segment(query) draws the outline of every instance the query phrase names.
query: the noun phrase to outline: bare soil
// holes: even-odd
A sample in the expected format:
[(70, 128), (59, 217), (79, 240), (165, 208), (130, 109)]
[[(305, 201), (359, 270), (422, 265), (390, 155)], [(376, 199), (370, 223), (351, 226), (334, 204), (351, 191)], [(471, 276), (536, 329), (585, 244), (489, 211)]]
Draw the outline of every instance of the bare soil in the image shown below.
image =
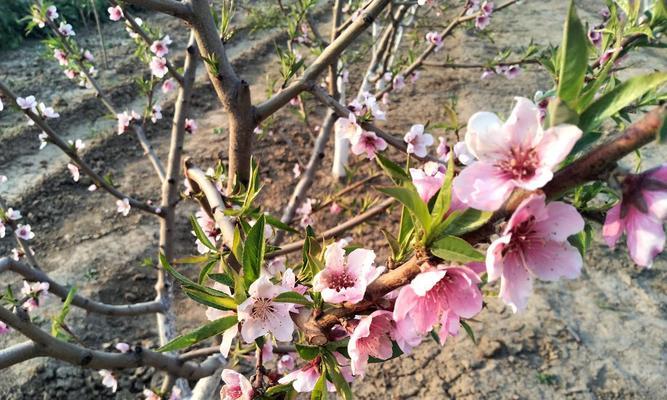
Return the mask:
[[(412, 354), (370, 368), (363, 380), (353, 386), (357, 399), (660, 399), (667, 393), (667, 345), (664, 333), (667, 326), (667, 258), (661, 255), (650, 270), (638, 270), (629, 260), (622, 246), (612, 252), (597, 238), (579, 280), (537, 284), (527, 310), (516, 315), (492, 297), (472, 326), (478, 339), (477, 345), (464, 335), (450, 339), (443, 348), (428, 339)], [(37, 234), (33, 244), (43, 268), (59, 282), (76, 285), (82, 294), (113, 304), (151, 300), (155, 270), (141, 265), (146, 258), (156, 259), (158, 221), (133, 210), (127, 218), (116, 214), (114, 200), (103, 192), (87, 192), (88, 180), (74, 184), (65, 167), (67, 161), (52, 144), (39, 152), (38, 130), (26, 127), (22, 116), (6, 110), (0, 114), (0, 173), (9, 176), (10, 183), (0, 188), (0, 194), (22, 212)], [(54, 63), (41, 58), (42, 45), (34, 43), (1, 55), (0, 68), (17, 93), (55, 104), (62, 116), (53, 126), (68, 139), (86, 138), (85, 159), (100, 171), (111, 171), (121, 190), (142, 199), (158, 199), (159, 188), (151, 168), (133, 136), (117, 134), (90, 90), (74, 89)], [(514, 81), (499, 77), (481, 81), (479, 71), (426, 68), (417, 84), (391, 96), (386, 129), (400, 135), (414, 123), (444, 121), (443, 104), (455, 98), (459, 118), (464, 122), (474, 111), (487, 110), (508, 115), (514, 96), (532, 97), (535, 91), (548, 89), (549, 81), (544, 72), (529, 67)], [(117, 395), (102, 386), (98, 372), (40, 358), (3, 371), (0, 377), (0, 399), (140, 399), (142, 388), (158, 384), (160, 375), (150, 368), (121, 371)], [(559, 43), (566, 6), (566, 1), (528, 1), (493, 16), (494, 45), (460, 29), (433, 60), (444, 60), (447, 55), (461, 62), (472, 62), (492, 56), (498, 48), (526, 46), (532, 37), (538, 44)], [(290, 170), (297, 161), (307, 162), (313, 138), (290, 109), (280, 112), (269, 128), (273, 133), (256, 143), (264, 188), (259, 202), (275, 215), (279, 215), (296, 183)], [(89, 315), (76, 308), (68, 321), (79, 340), (87, 346), (111, 350), (118, 340), (155, 348), (154, 316), (125, 319)], [(185, 152), (205, 168), (226, 154), (226, 133), (213, 133), (227, 123), (203, 74), (199, 74), (193, 113), (201, 129), (186, 140)], [(118, 23), (103, 26), (110, 47), (111, 69), (101, 71), (101, 81), (116, 103), (139, 110), (141, 102), (127, 76), (141, 68), (132, 57), (133, 47)], [(229, 49), (242, 76), (250, 82), (256, 102), (265, 96), (268, 72), (277, 65), (271, 49), (275, 32), (242, 35)], [(359, 244), (376, 249), (382, 261), (388, 252), (377, 227), (390, 226), (397, 219), (394, 209), (371, 223), (350, 233)], [(204, 321), (204, 308), (190, 301), (177, 289), (175, 307), (179, 329), (184, 330)], [(166, 157), (173, 98), (165, 96), (165, 119), (148, 127), (148, 135), (161, 157)], [(179, 208), (177, 254), (185, 256), (195, 251), (187, 219), (197, 208), (185, 201)], [(644, 52), (625, 61), (633, 68), (625, 73), (666, 68), (665, 51)], [(329, 177), (330, 157), (328, 153), (308, 197), (321, 199), (342, 185)], [(181, 23), (161, 16), (151, 16), (179, 45), (186, 41)], [(600, 0), (580, 1), (580, 15), (591, 24), (598, 23), (597, 11), (604, 5)], [(60, 302), (52, 297), (47, 306), (37, 312), (37, 322), (46, 330)], [(650, 147), (643, 152), (643, 162), (648, 166), (665, 161), (665, 148)], [(322, 214), (316, 217), (316, 227), (323, 230), (347, 217)], [(363, 199), (377, 196), (370, 191), (358, 193), (345, 202), (350, 216)], [(325, 111), (308, 101), (310, 124), (320, 124)], [(78, 32), (98, 58), (102, 59), (93, 32)], [(0, 337), (0, 348), (25, 340), (16, 333)], [(1, 282), (16, 287), (21, 283), (17, 276), (4, 275)], [(14, 243), (7, 239), (0, 242), (0, 254), (8, 254)], [(363, 161), (358, 173), (361, 177), (375, 167)], [(352, 68), (352, 87), (357, 86), (361, 68)], [(171, 52), (182, 54), (182, 45)]]

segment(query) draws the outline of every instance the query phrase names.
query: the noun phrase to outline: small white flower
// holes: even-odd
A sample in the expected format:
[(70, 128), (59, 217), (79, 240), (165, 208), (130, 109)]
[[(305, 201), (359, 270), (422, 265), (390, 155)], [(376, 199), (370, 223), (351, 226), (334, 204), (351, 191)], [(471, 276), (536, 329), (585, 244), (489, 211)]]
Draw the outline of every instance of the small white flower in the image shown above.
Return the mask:
[(19, 210), (15, 210), (11, 207), (7, 209), (5, 213), (8, 219), (9, 218), (11, 220), (17, 220), (22, 218), (21, 212)]
[(68, 163), (67, 166), (68, 169), (71, 174), (74, 181), (77, 182), (78, 182), (80, 177), (80, 173), (79, 169), (76, 165), (72, 163)]
[(122, 214), (123, 216), (127, 216), (129, 213), (131, 208), (128, 197), (121, 200), (120, 199), (116, 201), (117, 208), (117, 212)]
[(36, 107), (37, 107), (35, 96), (31, 95), (24, 98), (22, 97), (17, 97), (16, 101), (18, 106), (22, 109), (26, 110), (30, 110), (34, 113), (38, 112), (37, 111)]
[(18, 237), (23, 240), (30, 240), (34, 238), (35, 236), (34, 232), (31, 231), (31, 226), (28, 224), (24, 225), (22, 224), (18, 224), (15, 232)]
[(103, 377), (102, 384), (105, 386), (112, 389), (112, 391), (114, 394), (117, 390), (118, 383), (112, 372), (104, 369), (99, 371), (99, 374)]

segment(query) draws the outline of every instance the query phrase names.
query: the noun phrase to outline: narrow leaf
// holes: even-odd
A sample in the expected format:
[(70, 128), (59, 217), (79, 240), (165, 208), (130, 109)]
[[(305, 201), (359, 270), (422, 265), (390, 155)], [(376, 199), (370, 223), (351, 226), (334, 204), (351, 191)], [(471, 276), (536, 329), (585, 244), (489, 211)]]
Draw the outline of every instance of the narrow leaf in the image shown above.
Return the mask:
[(382, 187), (377, 189), (381, 192), (394, 198), (400, 202), (414, 215), (416, 220), (428, 235), (431, 225), (431, 217), (427, 207), (414, 188), (398, 187)]
[(576, 102), (578, 97), (582, 89), (588, 62), (587, 34), (582, 24), (577, 15), (573, 0), (570, 0), (567, 17), (565, 22), (562, 42), (560, 47), (559, 74), (557, 96), (573, 107)]
[(249, 232), (246, 239), (243, 254), (243, 271), (246, 287), (248, 287), (259, 277), (261, 266), (264, 260), (266, 249), (266, 243), (264, 237), (265, 217), (262, 215), (256, 222)]
[(453, 236), (445, 236), (432, 244), (430, 248), (432, 254), (447, 261), (465, 263), (477, 261), (484, 261), (485, 257), (484, 254), (475, 249), (471, 244), (460, 238)]
[(312, 307), (313, 303), (304, 296), (296, 292), (288, 291), (290, 292), (284, 292), (275, 297), (274, 300), (276, 302), (290, 303), (303, 305), (305, 306)]
[(203, 245), (212, 250), (217, 251), (216, 247), (211, 242), (199, 224), (197, 220), (194, 216), (191, 216), (191, 224), (196, 237)]
[(193, 345), (213, 336), (221, 333), (238, 323), (236, 316), (229, 316), (218, 319), (203, 326), (194, 331), (176, 338), (157, 350), (161, 352), (167, 352), (182, 349)]

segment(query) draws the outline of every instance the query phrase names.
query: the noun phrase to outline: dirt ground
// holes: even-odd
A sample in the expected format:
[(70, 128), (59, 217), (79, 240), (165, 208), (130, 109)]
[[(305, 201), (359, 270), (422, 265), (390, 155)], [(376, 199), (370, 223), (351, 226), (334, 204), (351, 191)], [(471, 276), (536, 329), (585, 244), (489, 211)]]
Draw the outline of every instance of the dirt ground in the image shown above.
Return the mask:
[[(597, 238), (579, 280), (537, 284), (526, 311), (516, 315), (493, 298), (472, 325), (478, 339), (477, 345), (464, 335), (449, 340), (443, 348), (427, 340), (413, 354), (370, 367), (365, 378), (353, 387), (357, 399), (667, 399), (667, 282), (667, 256), (659, 257), (651, 270), (636, 270), (622, 246), (612, 252)], [(127, 218), (116, 214), (114, 200), (103, 192), (88, 193), (86, 178), (75, 184), (65, 169), (66, 159), (52, 144), (39, 152), (38, 130), (24, 126), (24, 118), (6, 110), (0, 114), (0, 173), (9, 177), (8, 185), (0, 187), (0, 195), (22, 211), (37, 234), (33, 244), (43, 268), (61, 283), (75, 284), (83, 294), (111, 304), (152, 300), (155, 271), (142, 265), (146, 258), (156, 259), (158, 221), (133, 210)], [(86, 139), (85, 159), (99, 171), (110, 171), (122, 190), (141, 199), (158, 199), (159, 189), (152, 170), (133, 137), (115, 135), (113, 125), (89, 90), (71, 90), (71, 85), (53, 62), (42, 59), (43, 46), (34, 43), (0, 56), (0, 70), (15, 92), (55, 104), (62, 117), (52, 125), (67, 139)], [(514, 96), (532, 97), (536, 90), (549, 88), (546, 74), (530, 66), (515, 81), (499, 77), (481, 81), (479, 71), (424, 69), (417, 84), (391, 96), (386, 129), (400, 135), (414, 123), (443, 121), (443, 104), (455, 98), (459, 117), (463, 122), (475, 111), (486, 110), (508, 115)], [(144, 388), (158, 383), (160, 375), (150, 368), (121, 371), (117, 395), (104, 388), (97, 372), (51, 360), (36, 359), (3, 371), (0, 377), (0, 399), (136, 399)], [(498, 48), (510, 47), (516, 50), (534, 40), (537, 44), (559, 43), (566, 1), (528, 1), (492, 16), (493, 44), (460, 29), (433, 59), (472, 62), (492, 56)], [(274, 133), (257, 142), (264, 187), (260, 202), (278, 216), (296, 182), (291, 171), (295, 161), (306, 162), (313, 142), (308, 131), (289, 109), (280, 113), (270, 128)], [(93, 315), (74, 309), (69, 320), (80, 341), (93, 348), (111, 349), (119, 341), (156, 347), (153, 315), (126, 320)], [(201, 129), (186, 140), (185, 151), (199, 166), (212, 166), (219, 153), (226, 154), (226, 133), (215, 133), (226, 121), (203, 74), (199, 74), (193, 113)], [(109, 44), (110, 70), (102, 70), (100, 80), (116, 103), (139, 110), (141, 102), (126, 75), (137, 70), (130, 43), (119, 24), (107, 24), (103, 27)], [(234, 40), (229, 52), (241, 75), (251, 83), (255, 101), (265, 98), (268, 72), (276, 68), (272, 49), (275, 32), (264, 32)], [(396, 218), (396, 210), (350, 233), (358, 243), (377, 250), (381, 261), (388, 251), (376, 228), (390, 225)], [(204, 308), (188, 300), (178, 290), (175, 305), (179, 330), (194, 326), (204, 320)], [(166, 156), (173, 97), (163, 98), (165, 118), (146, 132), (160, 155)], [(189, 255), (195, 250), (187, 219), (197, 208), (186, 201), (180, 206), (177, 255)], [(666, 69), (665, 50), (646, 51), (627, 60), (630, 72)], [(322, 198), (341, 185), (329, 177), (330, 155), (326, 156), (309, 197)], [(581, 18), (596, 25), (603, 0), (578, 1)], [(181, 24), (168, 18), (151, 16), (180, 45), (186, 40)], [(52, 298), (37, 314), (41, 326), (47, 330), (60, 302)], [(642, 152), (647, 167), (665, 160), (665, 148), (651, 147)], [(346, 217), (321, 214), (316, 217), (316, 228), (326, 229)], [(95, 34), (79, 31), (79, 35), (101, 60)], [(324, 111), (308, 101), (312, 126), (321, 122)], [(0, 336), (0, 349), (23, 340), (19, 334)], [(14, 275), (5, 275), (0, 282), (17, 286), (21, 281)], [(0, 242), (0, 254), (6, 255), (14, 244), (6, 239)], [(359, 82), (360, 68), (351, 68), (352, 88)], [(368, 163), (361, 163), (360, 175), (370, 171)], [(170, 52), (182, 54), (182, 45)]]

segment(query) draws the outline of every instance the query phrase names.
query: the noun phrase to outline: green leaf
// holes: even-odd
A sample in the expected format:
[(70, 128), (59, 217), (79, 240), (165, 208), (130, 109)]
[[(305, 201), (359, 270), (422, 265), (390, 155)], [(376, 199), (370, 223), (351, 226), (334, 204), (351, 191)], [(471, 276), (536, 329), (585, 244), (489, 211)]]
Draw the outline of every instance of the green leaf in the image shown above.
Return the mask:
[(404, 182), (410, 180), (410, 176), (406, 173), (404, 169), (397, 164), (387, 158), (378, 152), (376, 155), (376, 160), (378, 164), (383, 170), (396, 184), (400, 184)]
[(586, 32), (582, 24), (577, 15), (573, 0), (570, 0), (567, 16), (564, 27), (563, 38), (560, 49), (559, 68), (559, 74), (557, 96), (571, 106), (575, 104), (583, 86), (585, 76), (588, 64), (588, 42)]
[(548, 124), (547, 128), (550, 127), (556, 126), (560, 124), (570, 124), (577, 125), (579, 121), (579, 115), (571, 108), (566, 104), (566, 102), (559, 98), (555, 98), (549, 102), (548, 109), (548, 116), (547, 120)]
[(208, 293), (198, 290), (194, 288), (190, 288), (184, 287), (183, 289), (187, 296), (195, 301), (210, 307), (222, 310), (229, 310), (236, 311), (237, 307), (237, 303), (234, 298), (230, 297), (227, 295), (220, 296), (212, 295)]
[(321, 363), (321, 374), (311, 394), (311, 400), (328, 400), (328, 391), (327, 391), (325, 367)]
[(264, 214), (267, 223), (272, 226), (278, 229), (279, 229), (292, 233), (299, 233), (299, 231), (284, 223), (277, 218), (269, 214)]
[(381, 230), (391, 249), (393, 258), (396, 259), (400, 253), (401, 249), (400, 243), (397, 240), (392, 234), (385, 229), (381, 229)]
[(310, 361), (316, 358), (320, 353), (320, 348), (318, 347), (303, 345), (299, 344), (295, 344), (295, 347), (300, 357), (306, 361)]
[(238, 323), (237, 316), (229, 316), (218, 319), (207, 324), (190, 333), (178, 337), (158, 349), (159, 352), (167, 352), (182, 349), (191, 346), (208, 338), (224, 332), (225, 331)]
[(478, 229), (488, 222), (493, 215), (493, 212), (476, 210), (477, 209), (468, 208), (451, 221), (445, 230), (444, 233), (455, 236), (460, 236), (464, 234)]
[(296, 292), (290, 291), (281, 293), (273, 299), (276, 302), (280, 302), (298, 304), (310, 307), (313, 307), (313, 303), (304, 296)]
[(57, 316), (53, 318), (52, 322), (51, 331), (51, 335), (55, 337), (60, 337), (61, 327), (64, 323), (66, 318), (69, 313), (71, 308), (71, 304), (75, 296), (77, 291), (77, 287), (72, 287), (69, 291), (67, 296), (64, 302), (60, 312)]
[(667, 72), (656, 72), (631, 78), (617, 86), (612, 90), (600, 97), (587, 108), (581, 115), (579, 127), (585, 132), (593, 130), (602, 124), (604, 120), (616, 114), (623, 108), (629, 105), (649, 91), (658, 87), (667, 82)]
[(454, 160), (455, 157), (451, 156), (448, 163), (444, 181), (433, 206), (433, 209), (431, 214), (433, 218), (433, 224), (436, 225), (441, 222), (451, 205), (452, 191), (452, 183), (455, 169)]
[(414, 229), (414, 225), (410, 217), (409, 212), (405, 206), (402, 206), (401, 213), (401, 218), (399, 228), (399, 233), (398, 240), (402, 247), (403, 248), (407, 248), (411, 239)]
[(198, 279), (198, 284), (203, 285), (208, 275), (211, 270), (216, 264), (218, 260), (214, 259), (208, 262), (201, 270)]
[(592, 240), (593, 232), (592, 226), (588, 223), (586, 223), (584, 229), (578, 233), (569, 237), (568, 239), (569, 243), (576, 247), (579, 251), (583, 258), (585, 256), (588, 249)]
[(291, 391), (293, 387), (291, 382), (286, 384), (281, 384), (269, 387), (266, 391), (265, 394), (269, 396), (273, 396), (280, 393)]
[(329, 376), (336, 389), (337, 393), (345, 400), (352, 400), (352, 394), (351, 389), (349, 384), (342, 374), (340, 367), (337, 361), (333, 355), (328, 352), (323, 352), (323, 359), (326, 365), (326, 368)]
[[(210, 259), (208, 255), (201, 255), (199, 256), (192, 256), (175, 259), (173, 262), (175, 264), (197, 264), (206, 262)], [(152, 264), (152, 259), (151, 262)]]
[(235, 225), (234, 230), (234, 236), (231, 250), (233, 254), (237, 261), (241, 262), (243, 258), (243, 252), (244, 250), (239, 227)]
[(191, 224), (193, 228), (195, 235), (200, 242), (205, 246), (214, 251), (217, 251), (217, 249), (214, 245), (209, 239), (199, 224), (197, 220), (194, 216), (191, 216)]
[(263, 264), (266, 250), (266, 243), (264, 237), (265, 218), (263, 214), (256, 222), (254, 226), (250, 229), (245, 242), (243, 254), (243, 274), (246, 287), (248, 287), (259, 277), (262, 264)]
[(424, 202), (419, 196), (417, 192), (414, 188), (398, 187), (381, 187), (376, 189), (394, 198), (400, 202), (414, 215), (416, 220), (425, 231), (426, 235), (430, 232), (431, 224), (431, 217), (426, 204)]
[(658, 143), (663, 144), (667, 143), (667, 114), (666, 112), (663, 116), (663, 121), (662, 121), (657, 134), (658, 139)]
[(474, 332), (470, 326), (466, 321), (462, 320), (460, 322), (461, 325), (464, 329), (469, 337), (470, 337), (474, 344), (477, 344), (476, 338), (475, 337)]
[(216, 282), (220, 283), (231, 288), (235, 286), (235, 283), (233, 278), (227, 274), (223, 273), (214, 273), (212, 274), (208, 274), (208, 277)]
[(448, 261), (464, 263), (479, 261), (484, 261), (485, 257), (484, 254), (475, 249), (471, 244), (460, 238), (453, 236), (446, 236), (432, 243), (430, 250), (432, 254), (440, 258)]

